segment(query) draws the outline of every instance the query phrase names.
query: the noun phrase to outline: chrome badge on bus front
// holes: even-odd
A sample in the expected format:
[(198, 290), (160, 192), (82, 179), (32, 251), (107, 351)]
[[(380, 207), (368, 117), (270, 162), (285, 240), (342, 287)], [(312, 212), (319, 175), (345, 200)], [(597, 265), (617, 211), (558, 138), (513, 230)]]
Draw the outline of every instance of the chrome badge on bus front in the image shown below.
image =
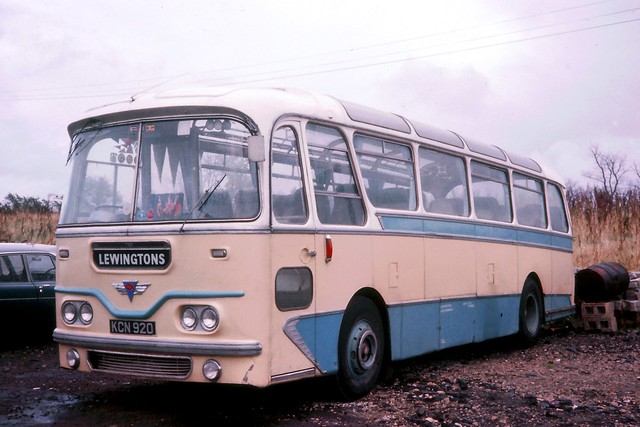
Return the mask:
[(127, 295), (130, 301), (132, 302), (134, 295), (139, 295), (145, 292), (150, 285), (150, 283), (140, 283), (137, 281), (124, 281), (117, 283), (113, 283), (113, 286), (119, 294), (123, 295)]

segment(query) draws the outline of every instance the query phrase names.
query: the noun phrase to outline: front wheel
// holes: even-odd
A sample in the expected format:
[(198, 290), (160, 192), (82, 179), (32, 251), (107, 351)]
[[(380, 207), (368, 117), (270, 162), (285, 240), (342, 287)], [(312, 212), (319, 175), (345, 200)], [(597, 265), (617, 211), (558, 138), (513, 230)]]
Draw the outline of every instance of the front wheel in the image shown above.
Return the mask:
[(526, 280), (521, 297), (519, 313), (519, 339), (526, 345), (531, 345), (536, 343), (540, 335), (544, 319), (543, 310), (542, 297), (539, 288), (534, 280), (530, 279)]
[(385, 336), (381, 316), (375, 304), (369, 299), (362, 297), (355, 297), (348, 306), (341, 325), (338, 347), (338, 386), (343, 396), (348, 399), (355, 399), (364, 395), (374, 388), (376, 384), (381, 371), (385, 344)]

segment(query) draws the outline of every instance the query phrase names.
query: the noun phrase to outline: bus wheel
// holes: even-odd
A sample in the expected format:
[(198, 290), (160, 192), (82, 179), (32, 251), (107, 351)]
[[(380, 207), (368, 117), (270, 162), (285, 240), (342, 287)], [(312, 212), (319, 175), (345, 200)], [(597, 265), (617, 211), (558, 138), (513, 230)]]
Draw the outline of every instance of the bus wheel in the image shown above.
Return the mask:
[(384, 353), (385, 339), (381, 316), (373, 302), (367, 298), (356, 296), (348, 306), (341, 325), (338, 347), (338, 387), (343, 396), (348, 399), (356, 399), (366, 394), (375, 386), (381, 371)]
[(523, 344), (528, 345), (532, 345), (536, 343), (540, 334), (543, 322), (543, 309), (541, 293), (534, 279), (528, 278), (525, 282), (520, 302), (519, 315), (519, 337)]

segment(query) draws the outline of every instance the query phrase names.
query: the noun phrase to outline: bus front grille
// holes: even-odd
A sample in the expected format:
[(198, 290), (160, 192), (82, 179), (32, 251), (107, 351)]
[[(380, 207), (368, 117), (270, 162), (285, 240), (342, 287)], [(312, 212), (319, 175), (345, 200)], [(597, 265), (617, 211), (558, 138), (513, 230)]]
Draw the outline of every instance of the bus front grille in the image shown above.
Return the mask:
[(102, 372), (124, 374), (139, 376), (181, 379), (187, 378), (191, 371), (191, 358), (182, 356), (147, 355), (126, 353), (99, 351), (88, 351), (88, 361), (92, 370)]

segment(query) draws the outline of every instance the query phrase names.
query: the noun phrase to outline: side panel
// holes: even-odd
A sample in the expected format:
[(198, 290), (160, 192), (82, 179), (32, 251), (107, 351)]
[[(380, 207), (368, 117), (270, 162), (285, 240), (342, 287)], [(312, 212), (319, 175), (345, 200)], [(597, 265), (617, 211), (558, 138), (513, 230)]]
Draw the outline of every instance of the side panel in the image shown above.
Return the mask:
[(476, 295), (476, 242), (445, 238), (424, 238), (425, 254), (424, 262), (425, 268), (425, 295), (427, 299), (438, 298), (447, 298)]
[(518, 275), (518, 246), (511, 243), (502, 243), (484, 242), (480, 241), (476, 243), (478, 256), (477, 261), (477, 294), (479, 297), (491, 295), (498, 295), (519, 294), (521, 290), (523, 282), (519, 282)]
[(475, 302), (477, 314), (474, 327), (474, 342), (480, 342), (486, 340), (509, 335), (516, 333), (519, 327), (519, 317), (518, 306), (519, 308), (520, 294), (508, 295), (485, 297), (479, 297)]
[[(317, 285), (316, 298), (316, 309), (321, 313), (344, 309), (354, 294), (363, 287), (374, 287), (384, 295), (386, 284), (386, 273), (383, 287), (375, 282), (373, 277), (374, 263), (380, 261), (373, 258), (373, 239), (371, 235), (365, 234), (357, 234), (321, 233), (316, 235), (317, 260), (316, 269)], [(327, 234), (331, 237), (333, 248), (333, 256), (331, 262), (325, 262), (325, 239)]]
[[(551, 254), (551, 279), (549, 285), (549, 290), (544, 293), (548, 294), (561, 295), (570, 295), (572, 301), (574, 301), (575, 283), (573, 264), (573, 258), (572, 253), (556, 251)], [(560, 307), (555, 306), (547, 309)]]
[[(271, 295), (270, 300), (271, 311), (270, 342), (273, 350), (270, 355), (271, 375), (271, 382), (284, 381), (292, 377), (309, 376), (314, 374), (317, 363), (314, 356), (317, 350), (315, 328), (315, 317), (317, 288), (319, 284), (315, 272), (317, 256), (310, 256), (315, 250), (315, 239), (313, 234), (275, 233), (271, 235), (271, 262), (272, 266), (271, 279), (269, 286)], [(276, 276), (282, 268), (310, 269), (313, 281), (313, 297), (308, 307), (282, 311), (277, 307), (275, 292)], [(313, 320), (292, 325), (293, 331), (287, 328), (289, 320), (300, 316), (309, 318)], [(296, 330), (301, 339), (296, 336), (294, 330)], [(302, 350), (296, 344), (303, 346)]]
[(389, 307), (390, 330), (391, 338), (391, 352), (393, 360), (400, 360), (439, 350), (440, 328), (440, 306), (439, 301), (424, 302), (395, 305)]
[(440, 325), (439, 348), (442, 349), (469, 343), (474, 341), (475, 320), (478, 315), (475, 298), (445, 300), (440, 302)]
[(378, 236), (371, 239), (373, 262), (373, 287), (377, 289), (387, 301), (392, 302), (402, 301), (403, 302), (421, 300), (425, 299), (425, 288), (424, 284), (425, 268), (423, 263), (424, 255), (424, 249), (423, 238), (410, 236)]

